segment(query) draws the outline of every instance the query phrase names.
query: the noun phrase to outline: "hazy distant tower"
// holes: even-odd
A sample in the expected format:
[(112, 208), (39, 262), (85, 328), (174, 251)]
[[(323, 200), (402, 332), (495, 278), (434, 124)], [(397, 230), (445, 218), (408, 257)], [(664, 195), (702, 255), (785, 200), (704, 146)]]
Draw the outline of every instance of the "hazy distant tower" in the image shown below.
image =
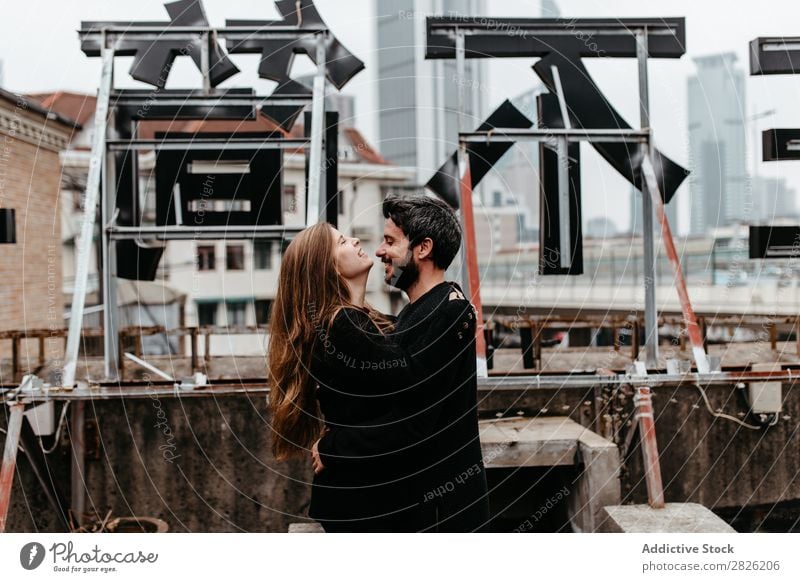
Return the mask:
[(746, 108), (744, 75), (741, 69), (735, 67), (736, 57), (735, 53), (723, 53), (693, 59), (697, 67), (697, 75), (688, 79), (688, 123), (691, 173), (689, 177), (691, 206), (691, 234), (706, 234), (713, 228), (752, 218), (753, 208), (746, 208), (745, 197), (747, 184), (745, 112)]
[(486, 64), (484, 60), (467, 60), (466, 79), (457, 79), (455, 60), (425, 60), (425, 16), (485, 16), (485, 0), (376, 0), (378, 117), (379, 149), (384, 157), (395, 164), (418, 168), (418, 179), (423, 183), (457, 147), (458, 122), (457, 95), (459, 83), (464, 83), (466, 100), (465, 107), (467, 128), (478, 126), (486, 113), (486, 103), (488, 95)]

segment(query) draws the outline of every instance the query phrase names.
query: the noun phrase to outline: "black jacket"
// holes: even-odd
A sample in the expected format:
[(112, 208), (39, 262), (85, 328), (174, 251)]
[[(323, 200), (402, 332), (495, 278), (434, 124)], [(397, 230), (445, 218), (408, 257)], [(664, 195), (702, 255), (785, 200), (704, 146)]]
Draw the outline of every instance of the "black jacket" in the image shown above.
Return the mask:
[[(357, 309), (343, 308), (335, 317), (329, 329), (318, 329), (311, 369), (312, 376), (318, 383), (317, 396), (328, 430), (335, 430), (368, 424), (370, 419), (390, 413), (396, 393), (410, 383), (409, 356), (397, 343), (397, 338), (382, 335), (366, 313)], [(329, 531), (373, 532), (380, 531), (416, 531), (420, 528), (419, 509), (407, 493), (408, 488), (391, 457), (361, 458), (358, 463), (332, 464), (314, 478), (309, 514)]]
[(389, 401), (390, 411), (377, 410), (371, 421), (348, 427), (335, 427), (321, 439), (319, 449), (325, 466), (334, 469), (383, 462), (404, 486), (399, 498), (418, 510), (414, 527), (427, 531), (479, 531), (488, 524), (487, 490), (478, 431), (475, 332), (477, 323), (474, 310), (455, 283), (445, 282), (435, 287), (400, 312), (394, 337), (410, 363), (400, 374), (408, 382)]

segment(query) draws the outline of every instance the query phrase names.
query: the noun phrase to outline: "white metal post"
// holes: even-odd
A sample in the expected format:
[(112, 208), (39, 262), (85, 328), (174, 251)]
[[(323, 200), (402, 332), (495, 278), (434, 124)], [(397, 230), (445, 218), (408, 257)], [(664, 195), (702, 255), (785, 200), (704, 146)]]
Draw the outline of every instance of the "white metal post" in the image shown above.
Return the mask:
[[(570, 219), (570, 196), (568, 144), (566, 136), (557, 139), (558, 192), (559, 206), (558, 212), (559, 216), (559, 262), (561, 268), (566, 269), (570, 267), (572, 257)], [(558, 68), (552, 65), (551, 69), (565, 131), (571, 129), (571, 124)]]
[[(646, 365), (649, 369), (657, 366), (658, 358), (658, 334), (655, 287), (656, 259), (656, 253), (654, 231), (654, 214), (652, 201), (649, 195), (645, 179), (642, 175), (640, 179), (641, 188), (643, 215), (643, 227), (645, 304)], [(648, 61), (648, 37), (646, 27), (636, 31), (637, 54), (639, 81), (640, 115), (641, 128), (647, 130), (650, 126), (647, 59)], [(652, 151), (652, 136), (647, 145), (649, 156)]]
[[(466, 130), (465, 113), (465, 80), (466, 70), (465, 33), (457, 28), (455, 38), (456, 78), (457, 108), (457, 128), (459, 135)], [(471, 293), (468, 261), (465, 236), (462, 236), (460, 252), (461, 264), (461, 285), (468, 297)], [(457, 149), (458, 177), (460, 180), (466, 170), (467, 158), (466, 145), (460, 141)], [(463, 228), (464, 222), (463, 200), (459, 210), (460, 220)], [(442, 112), (443, 117), (446, 112)]]
[(110, 95), (113, 84), (113, 66), (115, 50), (114, 46), (108, 46), (108, 41), (104, 38), (102, 53), (102, 70), (95, 114), (95, 131), (91, 154), (80, 234), (77, 249), (75, 282), (71, 310), (71, 314), (62, 380), (62, 386), (72, 387), (75, 381), (88, 282), (89, 263), (93, 250), (93, 238), (106, 144)]
[[(118, 379), (118, 366), (119, 362), (117, 329), (118, 325), (117, 300), (117, 281), (116, 277), (117, 267), (116, 242), (111, 240), (109, 229), (113, 226), (115, 217), (117, 186), (116, 157), (107, 151), (103, 154), (103, 182), (101, 204), (101, 225), (100, 232), (103, 262), (102, 269), (102, 280), (104, 327), (104, 367), (105, 377), (109, 380), (114, 381)], [(106, 133), (115, 138), (113, 112), (109, 117)]]
[(465, 36), (463, 30), (456, 30), (457, 93), (459, 144), (457, 152), (460, 201), (460, 220), (462, 227), (461, 252), (462, 276), (462, 288), (475, 307), (477, 316), (476, 339), (476, 375), (481, 378), (488, 378), (487, 348), (484, 336), (483, 311), (480, 296), (480, 280), (477, 256), (477, 243), (475, 237), (475, 228), (472, 181), (469, 155), (465, 145), (460, 138), (465, 126), (465, 116), (464, 109), (465, 101), (466, 69)]
[(311, 138), (309, 158), (309, 171), (306, 216), (306, 225), (313, 225), (323, 219), (322, 212), (324, 205), (326, 185), (325, 181), (327, 164), (324, 160), (325, 142), (326, 57), (326, 33), (320, 33), (317, 37), (316, 57), (317, 71), (314, 78), (313, 89), (311, 125)]

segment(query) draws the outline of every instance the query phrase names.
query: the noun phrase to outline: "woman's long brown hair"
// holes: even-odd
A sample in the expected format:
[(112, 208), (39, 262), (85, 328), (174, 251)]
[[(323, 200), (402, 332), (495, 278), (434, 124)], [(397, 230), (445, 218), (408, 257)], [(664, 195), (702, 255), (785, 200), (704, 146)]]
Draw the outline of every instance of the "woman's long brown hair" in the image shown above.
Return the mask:
[[(271, 386), (269, 400), (273, 432), (272, 451), (278, 461), (308, 450), (320, 436), (323, 425), (316, 395), (316, 382), (310, 373), (311, 360), (316, 340), (327, 333), (335, 316), (343, 306), (352, 306), (347, 285), (336, 269), (331, 224), (319, 223), (304, 230), (288, 245), (281, 263), (278, 286), (270, 320), (270, 337), (268, 349), (268, 369)], [(381, 330), (388, 322), (370, 308), (370, 315)]]

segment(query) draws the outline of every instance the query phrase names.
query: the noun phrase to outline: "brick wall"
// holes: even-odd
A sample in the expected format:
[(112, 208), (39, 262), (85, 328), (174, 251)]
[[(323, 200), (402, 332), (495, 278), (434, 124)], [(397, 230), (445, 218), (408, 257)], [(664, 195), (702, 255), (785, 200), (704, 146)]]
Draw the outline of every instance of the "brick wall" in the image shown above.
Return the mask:
[[(17, 243), (0, 245), (0, 331), (44, 329), (59, 329), (65, 326), (62, 286), (61, 247), (61, 219), (58, 200), (61, 173), (58, 148), (51, 143), (53, 137), (63, 137), (63, 130), (58, 123), (30, 110), (22, 103), (14, 103), (3, 100), (0, 104), (0, 208), (15, 208)], [(22, 363), (36, 365), (38, 341), (23, 343), (21, 357)], [(7, 358), (11, 351), (11, 342), (3, 339), (0, 343), (0, 357)], [(47, 342), (49, 351), (64, 340)], [(9, 382), (12, 378), (2, 377), (0, 381)]]

